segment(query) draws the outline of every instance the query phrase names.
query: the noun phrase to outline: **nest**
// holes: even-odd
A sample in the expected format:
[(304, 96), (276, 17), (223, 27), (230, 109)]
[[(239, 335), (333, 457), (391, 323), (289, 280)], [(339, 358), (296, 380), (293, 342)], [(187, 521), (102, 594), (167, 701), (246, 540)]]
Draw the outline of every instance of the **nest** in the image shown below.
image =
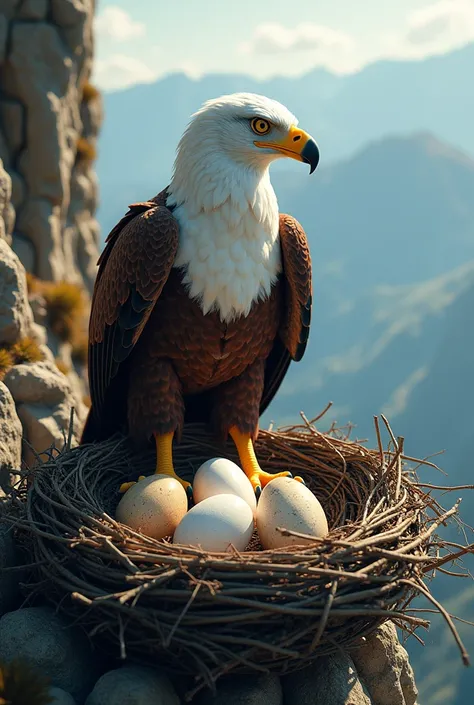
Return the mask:
[[(472, 548), (440, 543), (435, 530), (457, 513), (457, 505), (445, 512), (417, 479), (415, 470), (407, 470), (402, 439), (396, 439), (386, 421), (389, 443), (384, 451), (376, 418), (379, 447), (373, 451), (350, 439), (340, 429), (321, 434), (311, 422), (278, 431), (261, 431), (256, 448), (262, 466), (271, 472), (289, 469), (302, 477), (324, 507), (330, 528), (328, 537), (295, 547), (263, 551), (255, 534), (246, 552), (212, 554), (151, 539), (113, 520), (120, 483), (154, 471), (155, 456), (152, 451), (136, 456), (125, 438), (115, 438), (103, 443), (50, 453), (50, 458), (31, 473), (27, 488), (17, 490), (10, 514), (32, 559), (35, 588), (73, 616), (93, 637), (102, 639), (122, 658), (162, 664), (181, 677), (190, 675), (189, 699), (206, 684), (212, 686), (220, 676), (229, 672), (273, 671), (280, 674), (300, 668), (317, 657), (353, 645), (388, 618), (410, 633), (430, 624), (409, 605), (416, 596), (425, 596), (445, 617), (467, 663), (468, 657), (450, 617), (431, 595), (425, 580), (434, 570), (466, 553)], [(203, 461), (218, 454), (238, 462), (233, 446), (218, 447), (203, 427), (190, 425), (175, 452), (176, 471), (188, 480)]]

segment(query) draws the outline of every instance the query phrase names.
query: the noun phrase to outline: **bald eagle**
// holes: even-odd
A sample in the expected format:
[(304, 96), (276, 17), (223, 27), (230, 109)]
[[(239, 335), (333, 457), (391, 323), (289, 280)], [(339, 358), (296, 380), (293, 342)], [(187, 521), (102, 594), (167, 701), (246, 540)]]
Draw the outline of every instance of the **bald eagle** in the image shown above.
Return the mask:
[[(176, 475), (173, 465), (173, 439), (179, 440), (186, 421), (210, 422), (217, 436), (224, 440), (230, 435), (236, 446), (242, 467), (257, 493), (274, 477), (290, 473), (269, 474), (260, 468), (254, 449), (260, 417), (276, 394), (292, 360), (301, 361), (307, 344), (312, 304), (311, 261), (306, 235), (301, 225), (290, 215), (280, 214), (276, 197), (270, 181), (269, 166), (276, 158), (287, 157), (309, 164), (311, 174), (319, 163), (319, 149), (311, 136), (297, 126), (297, 118), (278, 102), (258, 94), (238, 93), (207, 101), (192, 117), (178, 145), (172, 177), (168, 186), (152, 199), (134, 203), (110, 233), (99, 260), (89, 323), (88, 371), (92, 403), (82, 436), (82, 444), (106, 439), (121, 431), (140, 444), (156, 441), (156, 472), (176, 477), (189, 492), (191, 485)], [(125, 483), (119, 490), (125, 492), (131, 483)]]

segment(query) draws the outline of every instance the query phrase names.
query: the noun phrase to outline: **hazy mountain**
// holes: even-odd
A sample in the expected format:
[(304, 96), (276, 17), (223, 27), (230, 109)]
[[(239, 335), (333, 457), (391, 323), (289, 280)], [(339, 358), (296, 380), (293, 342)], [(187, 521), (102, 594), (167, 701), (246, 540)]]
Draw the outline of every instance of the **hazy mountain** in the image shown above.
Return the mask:
[(106, 120), (101, 133), (98, 166), (102, 198), (99, 217), (105, 231), (110, 229), (128, 201), (159, 190), (168, 183), (177, 142), (190, 116), (205, 100), (226, 93), (242, 90), (263, 93), (282, 101), (299, 117), (301, 125), (313, 134), (320, 144), (323, 166), (348, 157), (367, 143), (394, 134), (405, 134), (428, 130), (442, 139), (474, 155), (474, 92), (469, 89), (474, 71), (474, 43), (449, 54), (418, 61), (379, 61), (354, 74), (340, 77), (319, 68), (300, 78), (275, 78), (261, 82), (244, 75), (208, 75), (196, 81), (181, 74), (169, 76), (155, 83), (137, 86), (105, 95)]

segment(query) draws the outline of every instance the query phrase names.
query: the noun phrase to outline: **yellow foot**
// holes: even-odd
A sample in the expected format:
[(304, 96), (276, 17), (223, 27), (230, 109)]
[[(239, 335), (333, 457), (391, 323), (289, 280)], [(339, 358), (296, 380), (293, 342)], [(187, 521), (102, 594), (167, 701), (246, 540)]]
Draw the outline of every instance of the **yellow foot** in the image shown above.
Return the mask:
[(172, 451), (172, 444), (174, 433), (172, 432), (167, 434), (161, 435), (155, 434), (156, 448), (157, 462), (155, 474), (163, 474), (175, 478), (184, 488), (189, 499), (192, 499), (192, 487), (191, 483), (179, 477), (176, 473), (174, 469)]
[[(229, 432), (236, 446), (239, 456), (242, 468), (251, 483), (257, 497), (259, 497), (263, 488), (271, 481), (278, 477), (293, 477), (291, 472), (287, 471), (273, 474), (263, 471), (260, 467), (256, 457), (252, 441), (250, 434), (243, 433), (235, 427), (231, 427)], [(297, 477), (295, 480), (304, 484), (302, 477)]]
[[(132, 481), (133, 482), (127, 482), (122, 484), (119, 489), (119, 493), (123, 494), (129, 490), (136, 482)], [(139, 475), (138, 481), (145, 479), (145, 476), (141, 475), (140, 477)]]

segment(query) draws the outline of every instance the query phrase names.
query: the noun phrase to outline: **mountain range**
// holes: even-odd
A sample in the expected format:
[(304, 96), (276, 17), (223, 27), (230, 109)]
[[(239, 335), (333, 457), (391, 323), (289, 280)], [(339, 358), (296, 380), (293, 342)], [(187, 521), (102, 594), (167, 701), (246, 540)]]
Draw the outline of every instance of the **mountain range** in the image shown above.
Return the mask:
[[(386, 413), (396, 434), (405, 437), (405, 451), (417, 458), (446, 450), (439, 462), (448, 479), (427, 468), (419, 470), (424, 482), (452, 485), (472, 484), (472, 448), (474, 437), (474, 362), (474, 159), (474, 91), (468, 89), (474, 74), (474, 43), (451, 53), (420, 61), (379, 61), (350, 76), (336, 76), (318, 69), (300, 78), (277, 78), (260, 82), (245, 76), (211, 75), (195, 81), (181, 74), (105, 96), (105, 121), (99, 145), (98, 171), (101, 193), (100, 220), (104, 238), (131, 202), (153, 196), (169, 182), (176, 144), (191, 114), (205, 99), (240, 90), (263, 93), (284, 102), (321, 144), (321, 165), (311, 178), (300, 165), (285, 161), (272, 167), (272, 180), (282, 211), (292, 213), (304, 225), (311, 247), (314, 277), (314, 305), (310, 338), (304, 361), (292, 365), (281, 390), (263, 418), (261, 425), (294, 423), (302, 410), (310, 418), (332, 401), (333, 405), (318, 425), (323, 431), (332, 421), (355, 424), (352, 435), (375, 445), (373, 414)], [(422, 652), (412, 639), (409, 645), (421, 691), (421, 704), (466, 705), (474, 686), (472, 671), (459, 668), (460, 659), (444, 626), (437, 621), (427, 641), (429, 648)], [(473, 588), (441, 576), (435, 581), (434, 594), (450, 601), (453, 612), (474, 619)], [(462, 514), (467, 522), (474, 512), (474, 493), (463, 492)], [(463, 626), (465, 642), (474, 659), (474, 630)], [(442, 505), (452, 504), (457, 497), (442, 497)], [(433, 669), (433, 659), (444, 665)]]

